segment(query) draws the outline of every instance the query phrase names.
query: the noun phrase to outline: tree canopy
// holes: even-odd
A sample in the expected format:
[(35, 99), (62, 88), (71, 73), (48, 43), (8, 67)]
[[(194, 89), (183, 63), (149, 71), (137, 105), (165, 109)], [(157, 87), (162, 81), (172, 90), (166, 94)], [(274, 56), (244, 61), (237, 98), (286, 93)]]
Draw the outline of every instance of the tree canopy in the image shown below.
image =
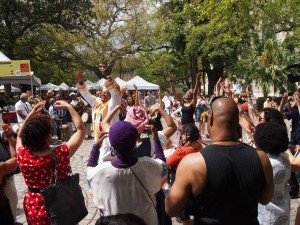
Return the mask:
[(288, 89), (290, 85), (284, 70), (288, 65), (299, 62), (300, 27), (299, 29), (300, 0), (249, 1), (245, 0), (236, 1), (198, 0), (183, 1), (179, 0), (160, 1), (140, 0), (80, 0), (75, 3), (69, 0), (39, 1), (0, 0), (0, 50), (13, 59), (31, 59), (32, 67), (41, 78), (43, 82), (65, 81), (70, 84), (74, 81), (74, 72), (78, 67), (86, 71), (88, 75), (97, 78), (106, 77), (98, 70), (98, 63), (107, 62), (112, 72), (121, 76), (128, 74), (133, 75), (139, 75), (159, 84), (163, 87), (167, 86), (167, 76), (170, 71), (174, 72), (178, 84), (189, 88), (194, 82), (195, 76), (198, 71), (203, 71), (202, 84), (208, 79), (209, 85), (207, 92), (212, 95), (215, 84), (220, 76), (229, 77), (233, 80), (244, 84), (254, 81), (262, 86), (266, 95), (271, 85), (275, 85), (280, 90)]

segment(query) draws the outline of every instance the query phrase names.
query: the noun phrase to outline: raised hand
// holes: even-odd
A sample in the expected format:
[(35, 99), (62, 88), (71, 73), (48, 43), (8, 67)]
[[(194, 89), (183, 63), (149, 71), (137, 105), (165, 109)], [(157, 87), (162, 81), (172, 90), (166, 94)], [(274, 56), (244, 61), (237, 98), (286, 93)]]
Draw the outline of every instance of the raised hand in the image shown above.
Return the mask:
[(249, 83), (246, 88), (246, 95), (248, 96), (252, 96), (252, 93), (251, 86)]
[(100, 148), (101, 146), (103, 141), (107, 136), (108, 138), (108, 132), (105, 132), (101, 131), (95, 144), (99, 146)]
[(158, 133), (156, 127), (153, 125), (146, 125), (145, 128), (146, 130), (152, 133), (152, 137), (154, 141), (158, 140)]
[(2, 123), (2, 128), (5, 136), (8, 137), (10, 136), (12, 131), (11, 127), (7, 124), (6, 123)]
[(155, 112), (159, 110), (161, 108), (159, 104), (155, 104), (153, 105), (149, 108), (150, 114), (150, 116), (154, 116)]
[(297, 91), (295, 94), (295, 100), (298, 106), (300, 106), (300, 93)]
[(174, 76), (172, 72), (170, 72), (169, 75), (169, 80), (172, 81), (174, 80)]
[(199, 73), (201, 72), (197, 73), (196, 78), (197, 81), (199, 81), (201, 77), (201, 73)]
[(43, 102), (40, 102), (36, 105), (35, 106), (32, 110), (31, 112), (33, 113), (37, 113), (42, 111), (45, 107), (46, 102), (45, 101), (41, 101)]
[(285, 93), (283, 97), (282, 96), (282, 101), (285, 102), (287, 102), (288, 98), (289, 98), (288, 93)]
[(83, 81), (85, 78), (85, 73), (83, 73), (79, 68), (76, 72), (76, 76), (77, 80), (79, 83), (83, 83)]
[(222, 83), (222, 77), (220, 77), (216, 84), (217, 87), (221, 87)]
[(67, 108), (71, 106), (71, 105), (65, 101), (61, 100), (60, 101), (56, 101), (54, 104), (54, 107), (58, 109), (69, 109)]

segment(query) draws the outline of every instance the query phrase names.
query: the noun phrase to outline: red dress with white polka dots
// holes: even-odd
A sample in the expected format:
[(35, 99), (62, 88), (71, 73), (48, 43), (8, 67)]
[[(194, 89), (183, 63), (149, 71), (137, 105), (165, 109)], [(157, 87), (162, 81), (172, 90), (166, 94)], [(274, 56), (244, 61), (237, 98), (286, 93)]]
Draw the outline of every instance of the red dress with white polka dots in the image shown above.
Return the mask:
[[(39, 156), (32, 155), (28, 149), (23, 146), (17, 149), (17, 161), (19, 165), (21, 171), (24, 177), (25, 182), (27, 186), (32, 188), (39, 189), (49, 186), (51, 181), (51, 172), (52, 174), (51, 165), (51, 153), (41, 157)], [(35, 193), (26, 191), (23, 204), (24, 209), (28, 224), (31, 225), (50, 225), (50, 222), (46, 213), (45, 209), (42, 195), (39, 193)], [(69, 153), (68, 146), (64, 144), (55, 148), (56, 156), (57, 160), (56, 162), (56, 166), (58, 174), (58, 180), (61, 181), (67, 177), (68, 173), (69, 157)]]

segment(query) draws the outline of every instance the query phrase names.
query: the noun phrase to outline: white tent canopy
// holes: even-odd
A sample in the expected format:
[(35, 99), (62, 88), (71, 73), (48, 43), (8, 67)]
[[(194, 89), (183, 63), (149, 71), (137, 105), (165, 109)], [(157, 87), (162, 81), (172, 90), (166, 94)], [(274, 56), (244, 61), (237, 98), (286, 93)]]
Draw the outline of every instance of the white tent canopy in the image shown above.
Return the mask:
[(54, 90), (58, 88), (58, 86), (54, 84), (50, 83), (46, 83), (48, 84), (40, 85), (42, 86), (36, 89), (38, 90)]
[(90, 85), (94, 83), (89, 80), (86, 80), (85, 83), (86, 85)]
[[(18, 88), (11, 85), (11, 92), (20, 92), (22, 91)], [(4, 89), (4, 85), (1, 85), (0, 88), (0, 92), (4, 91), (5, 87)]]
[(125, 85), (126, 83), (127, 82), (123, 80), (118, 77), (116, 78), (115, 79), (115, 80), (122, 89)]
[(68, 91), (69, 90), (69, 86), (63, 82), (63, 83), (59, 85), (59, 89), (62, 91)]
[(90, 86), (87, 84), (87, 88), (89, 89), (93, 89), (98, 90), (102, 88), (103, 87), (106, 80), (106, 79), (103, 78), (101, 79), (93, 84), (94, 85)]
[(159, 85), (154, 84), (149, 82), (138, 76), (136, 76), (130, 80), (126, 82), (125, 87), (126, 88), (130, 90), (134, 90), (133, 84), (135, 84), (139, 90), (157, 90), (159, 89)]
[(0, 61), (11, 61), (9, 58), (0, 51)]

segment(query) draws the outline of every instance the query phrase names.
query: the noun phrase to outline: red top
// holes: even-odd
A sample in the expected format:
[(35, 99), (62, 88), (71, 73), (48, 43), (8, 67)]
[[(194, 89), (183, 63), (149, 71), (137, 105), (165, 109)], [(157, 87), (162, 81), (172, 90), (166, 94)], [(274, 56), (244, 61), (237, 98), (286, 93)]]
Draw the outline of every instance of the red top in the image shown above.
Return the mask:
[(202, 149), (202, 145), (200, 143), (199, 146), (195, 148), (190, 147), (188, 146), (184, 146), (180, 148), (177, 148), (172, 155), (169, 156), (166, 160), (167, 165), (174, 168), (176, 171), (178, 166), (178, 165), (184, 156), (188, 155), (188, 154), (196, 152)]
[[(44, 156), (38, 156), (32, 155), (28, 149), (23, 146), (17, 149), (17, 161), (24, 178), (26, 185), (32, 188), (41, 188), (49, 186), (52, 172), (51, 167), (51, 160), (52, 156), (51, 153)], [(28, 224), (31, 225), (43, 224), (50, 225), (50, 222), (47, 216), (44, 204), (42, 195), (39, 193), (34, 193), (26, 191), (23, 205)], [(64, 144), (55, 148), (57, 161), (56, 162), (56, 166), (58, 174), (58, 181), (62, 181), (67, 177), (68, 173), (68, 166), (70, 161), (69, 157), (69, 153), (68, 146)]]

